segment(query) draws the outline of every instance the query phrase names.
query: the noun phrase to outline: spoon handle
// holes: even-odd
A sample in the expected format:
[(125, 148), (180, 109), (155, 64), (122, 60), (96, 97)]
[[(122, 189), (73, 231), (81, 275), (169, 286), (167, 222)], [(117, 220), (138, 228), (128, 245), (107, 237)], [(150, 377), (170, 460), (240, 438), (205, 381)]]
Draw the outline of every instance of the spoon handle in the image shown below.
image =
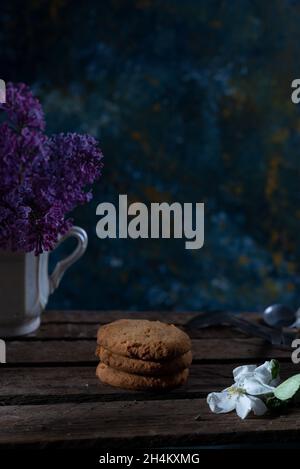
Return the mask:
[(232, 313), (221, 311), (213, 311), (206, 313), (201, 313), (187, 323), (187, 327), (191, 328), (196, 327), (200, 328), (214, 325), (229, 324), (250, 335), (255, 337), (259, 337), (269, 342), (275, 346), (286, 349), (290, 349), (292, 341), (296, 338), (296, 334), (283, 332), (279, 329), (270, 328), (256, 323)]

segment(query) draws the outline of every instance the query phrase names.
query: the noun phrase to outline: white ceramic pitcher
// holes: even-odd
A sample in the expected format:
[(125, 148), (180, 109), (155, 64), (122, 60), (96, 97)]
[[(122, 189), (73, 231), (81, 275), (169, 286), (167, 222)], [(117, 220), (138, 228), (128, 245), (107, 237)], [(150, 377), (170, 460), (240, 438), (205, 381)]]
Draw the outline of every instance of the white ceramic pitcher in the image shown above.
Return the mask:
[(39, 327), (41, 319), (41, 314), (47, 304), (49, 296), (58, 286), (66, 270), (80, 258), (84, 253), (87, 247), (88, 238), (86, 233), (82, 228), (73, 226), (67, 234), (60, 239), (57, 246), (68, 238), (73, 237), (77, 238), (77, 245), (74, 251), (66, 258), (58, 262), (52, 274), (49, 277), (48, 270), (48, 260), (51, 252), (45, 252), (37, 256), (32, 253), (13, 253), (4, 251), (0, 251), (0, 338), (4, 338), (23, 335), (33, 332)]

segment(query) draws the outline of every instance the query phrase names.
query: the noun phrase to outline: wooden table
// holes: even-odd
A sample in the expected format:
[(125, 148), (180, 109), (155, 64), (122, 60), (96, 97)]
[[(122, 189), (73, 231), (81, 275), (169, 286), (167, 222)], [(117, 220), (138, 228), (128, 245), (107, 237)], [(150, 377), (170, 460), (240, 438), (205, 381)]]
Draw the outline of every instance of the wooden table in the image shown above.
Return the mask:
[[(71, 447), (116, 448), (199, 447), (209, 445), (229, 445), (300, 441), (300, 408), (281, 416), (257, 418), (253, 417), (242, 422), (234, 413), (221, 416), (210, 413), (205, 398), (209, 392), (223, 389), (232, 383), (232, 368), (245, 363), (259, 363), (271, 358), (278, 358), (282, 365), (282, 376), (286, 377), (297, 372), (297, 367), (292, 364), (288, 352), (277, 349), (257, 338), (249, 338), (239, 331), (226, 327), (214, 327), (198, 330), (190, 330), (184, 325), (197, 313), (181, 313), (76, 312), (51, 311), (44, 314), (42, 326), (38, 332), (28, 337), (7, 342), (7, 365), (0, 365), (0, 448), (21, 446), (42, 448)], [(194, 359), (189, 380), (186, 386), (168, 393), (129, 392), (102, 385), (95, 376), (97, 361), (95, 356), (96, 334), (98, 326), (121, 317), (158, 319), (176, 324), (186, 329), (192, 338)]]

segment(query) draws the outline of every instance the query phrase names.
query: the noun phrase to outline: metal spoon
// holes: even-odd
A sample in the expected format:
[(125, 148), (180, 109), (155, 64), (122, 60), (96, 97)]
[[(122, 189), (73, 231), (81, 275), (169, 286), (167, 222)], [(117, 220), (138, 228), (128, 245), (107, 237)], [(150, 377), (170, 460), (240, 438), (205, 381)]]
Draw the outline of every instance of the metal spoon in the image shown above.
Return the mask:
[(296, 314), (294, 310), (288, 306), (281, 304), (275, 304), (267, 307), (263, 312), (263, 319), (266, 324), (270, 326), (275, 328), (290, 327), (296, 327), (295, 324), (297, 318)]

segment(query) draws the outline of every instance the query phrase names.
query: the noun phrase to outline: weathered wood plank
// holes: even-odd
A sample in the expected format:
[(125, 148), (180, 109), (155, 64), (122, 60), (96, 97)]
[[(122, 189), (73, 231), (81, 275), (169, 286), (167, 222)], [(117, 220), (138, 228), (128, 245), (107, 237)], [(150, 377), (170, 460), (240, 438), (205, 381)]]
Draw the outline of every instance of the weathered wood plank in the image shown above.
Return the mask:
[[(85, 362), (93, 363), (97, 361), (95, 354), (95, 348), (96, 344), (95, 340), (57, 340), (41, 341), (38, 340), (34, 341), (12, 341), (7, 343), (7, 364), (46, 363), (77, 363), (81, 364)], [(258, 338), (236, 339), (218, 339), (192, 340), (192, 347), (195, 361), (199, 362), (216, 361), (228, 361), (263, 360), (269, 358), (283, 358), (290, 359), (290, 352), (274, 348), (268, 343)]]
[[(36, 340), (59, 339), (96, 339), (97, 331), (100, 325), (96, 323), (49, 323), (47, 322), (42, 324), (39, 330), (27, 336), (21, 338), (21, 340)], [(197, 338), (201, 339), (212, 338), (227, 338), (248, 337), (245, 334), (231, 327), (214, 326), (198, 329), (195, 328), (191, 329), (184, 326), (179, 326), (188, 333), (191, 338)]]
[[(270, 358), (279, 358), (282, 362), (282, 379), (299, 370), (290, 361), (290, 353), (276, 348), (258, 338), (249, 338), (231, 328), (215, 327), (188, 331), (192, 337), (194, 360), (189, 381), (186, 386), (168, 393), (136, 393), (116, 389), (102, 385), (95, 377), (95, 368), (98, 361), (94, 354), (96, 342), (95, 338), (98, 326), (121, 317), (129, 317), (157, 319), (175, 323), (182, 326), (198, 313), (154, 313), (110, 312), (59, 312), (45, 313), (42, 328), (30, 338), (7, 341), (7, 364), (0, 367), (0, 447), (20, 445), (71, 447), (94, 447), (113, 446), (122, 447), (181, 446), (213, 444), (295, 441), (299, 438), (300, 422), (300, 409), (296, 409), (292, 414), (274, 418), (250, 419), (243, 423), (234, 415), (218, 416), (211, 414), (204, 399), (208, 392), (225, 388), (232, 383), (232, 369), (240, 363), (258, 363)], [(194, 421), (199, 413), (200, 421)]]
[[(112, 321), (123, 318), (142, 319), (159, 320), (169, 322), (180, 325), (182, 326), (202, 312), (200, 311), (196, 312), (184, 311), (180, 312), (160, 311), (127, 311), (121, 310), (105, 311), (107, 310), (99, 311), (100, 310), (94, 311), (90, 310), (82, 311), (67, 310), (61, 311), (53, 310), (49, 310), (43, 313), (43, 323), (88, 323), (105, 324)], [(256, 313), (243, 313), (243, 317), (248, 317), (256, 319), (260, 316)]]
[(162, 320), (160, 321), (172, 322), (178, 324), (184, 324), (189, 320), (193, 318), (200, 313), (196, 312), (179, 312), (151, 311), (144, 312), (136, 311), (88, 311), (73, 311), (75, 310), (65, 311), (49, 310), (43, 313), (43, 323), (62, 323), (66, 322), (79, 323), (91, 323), (104, 324), (115, 320), (124, 318), (141, 319)]
[[(247, 335), (233, 327), (229, 327), (225, 325), (213, 326), (202, 328), (189, 327), (188, 323), (191, 318), (195, 317), (199, 313), (181, 313), (159, 312), (124, 312), (114, 311), (104, 312), (91, 311), (81, 312), (82, 311), (61, 312), (51, 311), (44, 314), (42, 325), (38, 330), (31, 334), (22, 338), (22, 340), (67, 339), (91, 339), (96, 337), (97, 331), (100, 326), (109, 322), (123, 317), (136, 318), (158, 319), (167, 322), (176, 324), (185, 330), (193, 338), (205, 339), (208, 338), (239, 338), (247, 337)], [(252, 321), (256, 321), (259, 317), (254, 314), (242, 315), (250, 317)]]
[[(179, 400), (156, 401), (154, 406), (153, 401), (105, 402), (25, 406), (10, 406), (0, 407), (0, 447), (30, 445), (44, 448), (50, 445), (57, 447), (94, 447), (101, 448), (108, 447), (129, 448), (167, 446), (175, 447), (242, 443), (298, 441), (300, 429), (300, 409), (293, 409), (292, 413), (273, 418), (269, 417), (252, 418), (242, 421), (233, 413), (224, 415), (216, 415), (211, 413), (204, 399), (186, 399), (185, 401)], [(194, 419), (199, 414), (199, 420)]]
[[(158, 393), (132, 392), (104, 385), (95, 377), (95, 366), (81, 367), (73, 366), (69, 367), (15, 368), (2, 368), (0, 375), (0, 405), (46, 404), (61, 402), (88, 402), (94, 400), (99, 401), (120, 400), (177, 399), (206, 397), (209, 392), (222, 390), (232, 384), (232, 370), (240, 363), (218, 365), (212, 364), (192, 365), (188, 382), (185, 386), (167, 393)], [(299, 371), (300, 366), (296, 366), (291, 363), (283, 363), (281, 367), (281, 378), (284, 379)]]

